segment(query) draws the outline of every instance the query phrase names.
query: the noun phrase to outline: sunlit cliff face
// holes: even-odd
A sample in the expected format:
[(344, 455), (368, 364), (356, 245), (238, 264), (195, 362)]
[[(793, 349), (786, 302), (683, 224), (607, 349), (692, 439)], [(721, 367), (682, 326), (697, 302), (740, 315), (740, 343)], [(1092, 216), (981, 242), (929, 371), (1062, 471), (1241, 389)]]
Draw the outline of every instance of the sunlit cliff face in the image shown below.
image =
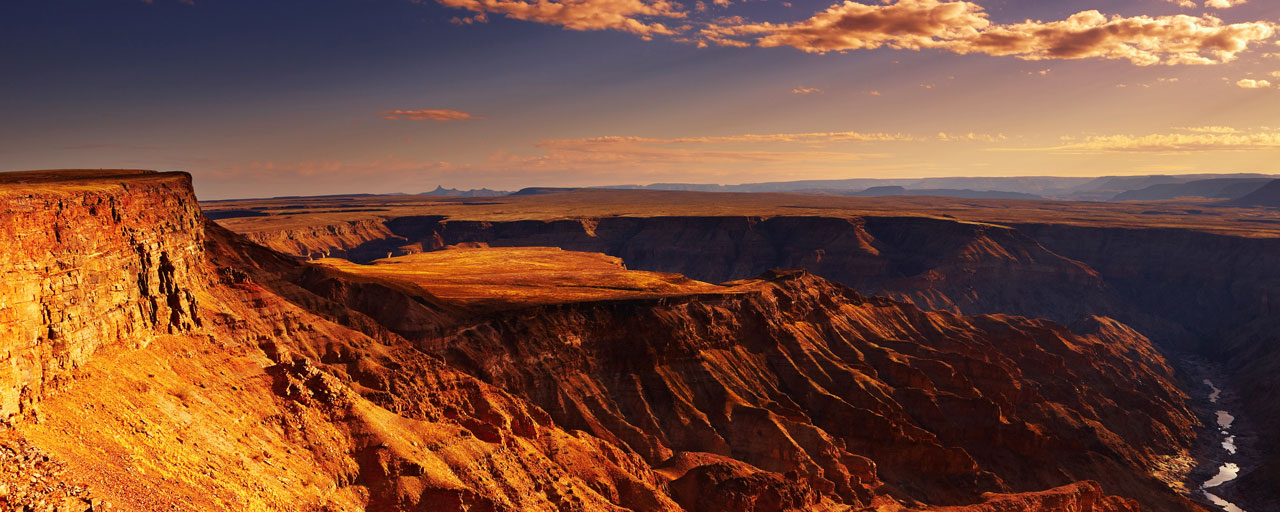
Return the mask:
[(202, 198), (358, 192), (415, 192), (445, 186), (505, 188), (668, 182), (713, 183), (875, 177), (1143, 174), (1193, 172), (1274, 172), (1280, 145), (1280, 36), (1280, 7), (1260, 0), (1183, 0), (1027, 2), (915, 0), (851, 1), (514, 0), (203, 2), (117, 0), (110, 2), (43, 2), (0, 5), (0, 64), (22, 79), (0, 82), (0, 168), (142, 167), (192, 170)]

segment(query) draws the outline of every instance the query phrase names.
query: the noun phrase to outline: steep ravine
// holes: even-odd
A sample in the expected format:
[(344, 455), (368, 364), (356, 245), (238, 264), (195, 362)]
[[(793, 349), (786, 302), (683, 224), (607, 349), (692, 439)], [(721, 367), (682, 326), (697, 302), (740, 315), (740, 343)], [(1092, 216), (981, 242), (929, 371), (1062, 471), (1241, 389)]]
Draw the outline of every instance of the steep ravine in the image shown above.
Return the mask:
[[(614, 218), (550, 221), (476, 222), (430, 217), (403, 217), (385, 223), (393, 237), (370, 239), (333, 253), (360, 261), (460, 244), (504, 246), (542, 245), (601, 252), (621, 257), (630, 268), (684, 273), (695, 278), (711, 281), (747, 277), (769, 268), (803, 268), (863, 292), (908, 300), (923, 307), (967, 313), (1010, 313), (1054, 319), (1073, 327), (1093, 315), (1113, 316), (1149, 336), (1170, 354), (1195, 354), (1220, 364), (1235, 381), (1251, 383), (1239, 389), (1241, 404), (1259, 421), (1270, 423), (1280, 419), (1280, 316), (1280, 240), (1233, 237), (1179, 229), (1129, 229), (1042, 224), (1013, 225), (1009, 228), (936, 219), (784, 217), (768, 218)], [(1259, 468), (1239, 477), (1236, 495), (1254, 511), (1280, 507), (1272, 489), (1280, 487), (1280, 440), (1264, 434), (1258, 442)], [(288, 234), (297, 244), (327, 247), (327, 241)], [(1198, 381), (1182, 379), (1185, 392), (1196, 395)], [(279, 233), (259, 238), (269, 245)]]
[[(1176, 229), (1111, 229), (1047, 225), (1025, 225), (1018, 228), (1055, 251), (1088, 264), (1098, 272), (1125, 300), (1192, 333), (1194, 341), (1185, 348), (1217, 365), (1234, 390), (1242, 411), (1255, 425), (1270, 425), (1280, 421), (1280, 282), (1280, 239), (1231, 237)], [(1280, 487), (1280, 437), (1260, 428), (1256, 442), (1256, 466), (1236, 479), (1231, 500), (1249, 512), (1280, 509), (1280, 497), (1273, 491)], [(1190, 387), (1201, 381), (1188, 379)]]
[[(1186, 447), (1191, 420), (1164, 364), (1143, 336), (1101, 318), (1090, 335), (1077, 335), (1043, 321), (928, 313), (883, 299), (871, 299), (805, 274), (773, 274), (732, 296), (550, 305), (493, 314), (466, 310), (419, 289), (327, 275), (328, 288), (316, 287), (314, 267), (255, 245), (203, 219), (185, 173), (60, 177), (38, 183), (0, 183), (9, 247), (0, 323), (9, 335), (0, 357), (0, 392), (5, 398), (0, 443), (61, 467), (0, 472), (0, 499), (5, 508), (40, 507), (58, 493), (69, 494), (66, 510), (97, 510), (103, 498), (118, 510), (511, 511), (847, 510), (854, 504), (893, 510), (1115, 512), (1136, 510), (1135, 497), (1160, 510), (1196, 510), (1139, 469)], [(639, 413), (658, 396), (684, 397), (686, 416)], [(651, 324), (662, 335), (625, 347), (609, 343), (619, 331), (642, 335)], [(583, 378), (547, 385), (552, 370), (568, 368)], [(1141, 417), (1127, 413), (1152, 399), (1162, 404)], [(1000, 451), (991, 449), (990, 430), (1001, 434)], [(653, 386), (626, 377), (619, 367), (650, 380)], [(1007, 450), (1044, 462), (1033, 467)]]
[[(452, 336), (416, 338), (424, 349), (490, 383), (532, 398), (560, 423), (628, 446), (659, 467), (682, 466), (708, 456), (731, 457), (770, 471), (798, 475), (808, 488), (850, 504), (867, 505), (882, 479), (895, 497), (934, 503), (972, 503), (984, 492), (1024, 492), (1090, 478), (1104, 482), (1103, 490), (1139, 499), (1155, 510), (1199, 510), (1147, 474), (1152, 468), (1186, 458), (1194, 421), (1162, 360), (1143, 336), (1113, 321), (1095, 318), (1090, 335), (1075, 335), (1052, 323), (1009, 317), (959, 317), (946, 313), (930, 313), (884, 299), (870, 299), (801, 271), (736, 284), (725, 293), (649, 300), (586, 302), (526, 308), (483, 319)], [(336, 288), (320, 279), (306, 286), (331, 291)], [(363, 302), (347, 291), (335, 295), (356, 304)]]
[(1194, 383), (1187, 387), (1199, 392), (1192, 396), (1191, 407), (1203, 425), (1194, 450), (1198, 466), (1190, 473), (1187, 485), (1194, 495), (1207, 500), (1214, 505), (1212, 509), (1227, 512), (1243, 512), (1267, 509), (1245, 501), (1249, 496), (1239, 494), (1239, 476), (1251, 473), (1259, 467), (1257, 429), (1243, 407), (1236, 389), (1239, 384), (1231, 375), (1223, 371), (1220, 364), (1198, 357), (1188, 357), (1177, 362), (1183, 376)]

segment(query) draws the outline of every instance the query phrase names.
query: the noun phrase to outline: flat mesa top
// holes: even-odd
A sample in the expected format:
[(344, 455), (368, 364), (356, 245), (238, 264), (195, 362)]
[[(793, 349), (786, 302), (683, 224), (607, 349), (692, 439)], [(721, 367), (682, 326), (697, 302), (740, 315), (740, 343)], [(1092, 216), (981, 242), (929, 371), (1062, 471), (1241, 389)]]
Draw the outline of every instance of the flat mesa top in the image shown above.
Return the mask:
[[(1249, 237), (1280, 237), (1280, 211), (1273, 208), (1233, 207), (1209, 200), (1179, 200), (1136, 202), (1096, 202), (1037, 200), (973, 199), (922, 196), (864, 197), (785, 193), (735, 193), (587, 189), (543, 194), (477, 198), (443, 198), (421, 195), (337, 196), (320, 198), (286, 198), (205, 202), (202, 206), (208, 212), (230, 212), (218, 222), (237, 232), (250, 233), (339, 224), (352, 221), (417, 216), (438, 216), (454, 220), (499, 221), (534, 220), (592, 219), (608, 217), (721, 216), (775, 217), (779, 216), (858, 217), (924, 217), (999, 224), (1020, 224), (1024, 223), (1133, 228), (1178, 228)], [(252, 211), (254, 216), (238, 216), (231, 211)]]
[(730, 288), (693, 280), (677, 274), (628, 270), (618, 258), (596, 253), (569, 251), (548, 247), (519, 247), (515, 248), (460, 248), (381, 259), (364, 266), (340, 259), (322, 259), (314, 263), (357, 275), (367, 279), (397, 281), (415, 284), (440, 298), (469, 305), (512, 306), (605, 300), (656, 298), (667, 296), (732, 292)]
[(120, 193), (127, 191), (130, 183), (166, 184), (181, 187), (190, 187), (190, 175), (184, 172), (161, 172), (145, 170), (130, 170), (68, 169), (7, 172), (0, 172), (0, 194), (6, 199), (32, 194), (52, 194), (69, 197), (88, 192), (98, 192), (113, 191)]
[(63, 170), (44, 170), (0, 172), (0, 184), (60, 182), (65, 181), (85, 181), (107, 179), (116, 179), (152, 175), (169, 174), (155, 171), (145, 170), (113, 169), (67, 169)]

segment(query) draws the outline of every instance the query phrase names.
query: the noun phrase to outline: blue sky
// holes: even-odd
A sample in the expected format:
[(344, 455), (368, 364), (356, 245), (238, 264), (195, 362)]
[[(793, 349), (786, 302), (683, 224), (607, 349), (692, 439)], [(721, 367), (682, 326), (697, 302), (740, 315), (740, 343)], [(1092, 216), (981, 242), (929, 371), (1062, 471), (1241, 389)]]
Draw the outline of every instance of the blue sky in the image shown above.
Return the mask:
[[(677, 181), (729, 183), (794, 179), (1036, 174), (1083, 175), (1165, 172), (1275, 172), (1280, 135), (1280, 49), (1275, 32), (1280, 6), (1258, 0), (1227, 8), (1162, 0), (1045, 2), (894, 0), (888, 3), (735, 1), (723, 5), (634, 0), (451, 0), (414, 2), (407, 0), (223, 1), (10, 1), (0, 10), (0, 169), (125, 167), (189, 170), (203, 198), (346, 192), (414, 192), (442, 186), (507, 188)], [(1106, 27), (1083, 27), (1077, 14), (1095, 10)], [(452, 21), (483, 13), (486, 21), (467, 24)], [(1043, 29), (1060, 34), (1050, 41), (1030, 34)], [(1082, 36), (1111, 33), (1106, 42)], [(658, 23), (669, 31), (643, 32)], [(1237, 46), (1221, 53), (1224, 38)], [(666, 14), (636, 15), (637, 8)]]

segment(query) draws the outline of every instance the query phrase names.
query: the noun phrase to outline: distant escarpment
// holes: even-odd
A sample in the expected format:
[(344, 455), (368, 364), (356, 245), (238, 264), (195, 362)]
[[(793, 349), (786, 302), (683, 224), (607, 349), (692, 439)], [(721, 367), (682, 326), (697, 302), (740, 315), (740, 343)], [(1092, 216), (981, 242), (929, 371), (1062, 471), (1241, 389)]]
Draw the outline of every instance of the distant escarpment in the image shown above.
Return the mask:
[(1254, 207), (1258, 206), (1275, 208), (1280, 206), (1280, 180), (1271, 180), (1247, 195), (1241, 196), (1228, 203), (1235, 206)]
[(866, 217), (856, 218), (806, 217), (615, 217), (579, 220), (498, 222), (451, 220), (440, 217), (401, 217), (383, 221), (371, 220), (249, 233), (248, 238), (278, 250), (302, 256), (333, 256), (358, 262), (467, 244), (499, 247), (552, 246), (572, 250), (603, 253), (622, 258), (628, 268), (678, 273), (710, 283), (753, 277), (773, 268), (801, 268), (869, 294), (908, 300), (924, 308), (970, 314), (1002, 313), (1044, 318), (1072, 324), (1096, 315), (1112, 315), (1125, 309), (1095, 272), (1083, 265), (1052, 252), (1015, 230), (995, 225), (916, 217)]

